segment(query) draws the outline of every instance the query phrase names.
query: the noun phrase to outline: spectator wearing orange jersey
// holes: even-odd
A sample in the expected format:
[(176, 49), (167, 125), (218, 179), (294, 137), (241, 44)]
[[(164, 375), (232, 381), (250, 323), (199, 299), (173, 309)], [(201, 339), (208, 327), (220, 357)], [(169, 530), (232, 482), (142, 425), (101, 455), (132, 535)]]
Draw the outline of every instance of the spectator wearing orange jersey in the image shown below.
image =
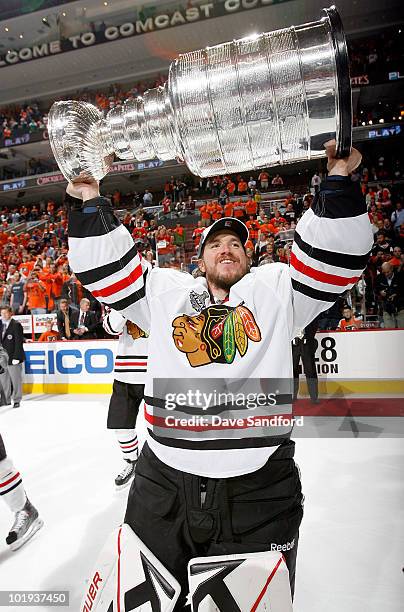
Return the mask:
[(205, 204), (201, 207), (199, 209), (201, 217), (201, 223), (203, 227), (206, 227), (210, 225), (211, 217), (210, 213), (208, 209), (208, 204), (205, 200)]
[(242, 177), (238, 184), (237, 188), (239, 196), (240, 195), (244, 195), (246, 194), (248, 189), (248, 185), (244, 179)]
[(230, 197), (234, 195), (236, 188), (236, 186), (234, 182), (230, 179), (227, 184), (226, 189), (229, 196)]
[(51, 299), (50, 304), (51, 302), (52, 308), (48, 303), (48, 310), (51, 311), (56, 309), (61, 298), (61, 294), (63, 286), (63, 274), (59, 271), (57, 266), (55, 263), (51, 263), (49, 267), (48, 278), (52, 282), (50, 295)]
[(244, 203), (240, 200), (238, 201), (233, 203), (233, 213), (234, 217), (239, 219), (243, 219), (245, 215), (245, 207)]
[(53, 320), (49, 320), (45, 322), (46, 331), (41, 334), (38, 340), (40, 342), (54, 342), (60, 340), (60, 337), (58, 332), (53, 330)]
[(197, 226), (194, 230), (192, 236), (192, 237), (194, 244), (195, 250), (198, 246), (200, 241), (201, 234), (203, 233), (204, 229), (204, 227), (202, 227), (201, 221), (198, 221), (198, 225)]
[(343, 331), (347, 331), (356, 330), (362, 328), (362, 321), (354, 317), (352, 311), (350, 307), (347, 306), (343, 308), (343, 318), (338, 322), (337, 330)]
[(42, 314), (46, 313), (46, 288), (43, 282), (39, 280), (37, 271), (33, 270), (24, 288), (24, 292), (27, 296), (26, 300), (28, 309), (31, 314)]
[(265, 222), (260, 225), (260, 230), (263, 235), (275, 234), (279, 231), (277, 227), (270, 222), (268, 217), (266, 214), (264, 217), (264, 221)]
[(219, 219), (222, 218), (223, 214), (223, 208), (217, 201), (215, 204), (215, 208), (212, 214), (212, 220), (214, 221)]
[(259, 223), (254, 217), (255, 216), (251, 215), (248, 221), (246, 221), (246, 225), (249, 231), (249, 238), (251, 242), (255, 245), (256, 241), (258, 240), (258, 236), (260, 228), (261, 227)]
[(31, 260), (29, 260), (29, 256), (23, 256), (23, 260), (19, 266), (18, 265), (18, 269), (20, 273), (24, 278), (25, 279), (28, 277), (34, 266), (35, 262)]
[(227, 202), (224, 206), (224, 216), (227, 217), (232, 217), (233, 215), (233, 203), (231, 202)]
[(207, 204), (207, 212), (209, 212), (210, 218), (211, 220), (213, 215), (216, 209), (217, 202), (216, 201), (212, 201)]
[(250, 196), (246, 203), (245, 204), (245, 211), (247, 216), (250, 217), (251, 215), (256, 216), (258, 208), (257, 202)]

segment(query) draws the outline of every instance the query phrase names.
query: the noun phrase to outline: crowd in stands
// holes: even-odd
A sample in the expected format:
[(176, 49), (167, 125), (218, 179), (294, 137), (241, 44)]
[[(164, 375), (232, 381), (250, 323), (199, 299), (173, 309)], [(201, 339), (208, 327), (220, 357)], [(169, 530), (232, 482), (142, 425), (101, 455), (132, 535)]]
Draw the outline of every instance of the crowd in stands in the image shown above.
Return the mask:
[(370, 36), (348, 41), (348, 45), (350, 61), (350, 68), (351, 76), (358, 76), (368, 74), (372, 74), (381, 69), (386, 70), (399, 69), (399, 65), (403, 60), (403, 45), (404, 31), (400, 28), (394, 27), (378, 33), (377, 36)]
[[(10, 105), (6, 107), (0, 108), (0, 120), (1, 130), (0, 134), (5, 138), (11, 138), (19, 133), (24, 132), (32, 133), (47, 127), (48, 113), (50, 105), (42, 104), (36, 101), (32, 101), (21, 105)], [(165, 82), (166, 77), (158, 76), (158, 77), (135, 83), (133, 86), (126, 86), (118, 84), (112, 84), (103, 91), (83, 90), (77, 91), (73, 94), (69, 93), (63, 95), (59, 99), (74, 99), (89, 102), (94, 104), (106, 112), (121, 103), (126, 99), (134, 98), (142, 94), (148, 89), (160, 86)]]
[[(117, 189), (109, 195), (139, 249), (147, 260), (162, 267), (180, 267), (190, 272), (196, 266), (196, 253), (201, 234), (206, 227), (221, 217), (234, 216), (244, 221), (249, 229), (249, 238), (246, 248), (253, 265), (259, 266), (279, 262), (288, 263), (296, 224), (303, 213), (311, 206), (322, 179), (321, 174), (313, 173), (307, 192), (302, 195), (290, 192), (279, 173), (263, 170), (246, 175), (206, 178), (195, 186), (185, 177), (179, 180), (172, 177), (166, 181), (158, 214), (152, 208), (154, 193), (148, 188), (141, 194), (123, 196)], [(102, 337), (102, 307), (81, 285), (69, 268), (67, 256), (67, 206), (57, 207), (53, 200), (42, 200), (37, 205), (0, 209), (0, 304), (10, 305), (15, 314), (33, 314), (60, 313), (62, 307), (74, 314), (81, 311), (85, 299), (89, 300), (88, 309), (96, 315), (91, 327), (84, 332), (92, 337)], [(362, 317), (380, 317), (385, 327), (404, 327), (403, 265), (404, 261), (404, 212), (399, 192), (392, 193), (383, 182), (375, 188), (373, 178), (382, 179), (385, 159), (381, 156), (370, 170), (366, 162), (350, 177), (354, 181), (360, 181), (375, 237), (368, 265), (361, 280), (350, 293), (324, 314), (320, 328), (354, 329), (363, 325)], [(68, 339), (81, 338), (78, 328), (69, 325)], [(342, 323), (341, 314), (344, 305), (347, 316)], [(276, 199), (263, 197), (269, 190)], [(59, 338), (67, 338), (59, 328)], [(205, 200), (201, 200), (201, 193), (205, 193)]]

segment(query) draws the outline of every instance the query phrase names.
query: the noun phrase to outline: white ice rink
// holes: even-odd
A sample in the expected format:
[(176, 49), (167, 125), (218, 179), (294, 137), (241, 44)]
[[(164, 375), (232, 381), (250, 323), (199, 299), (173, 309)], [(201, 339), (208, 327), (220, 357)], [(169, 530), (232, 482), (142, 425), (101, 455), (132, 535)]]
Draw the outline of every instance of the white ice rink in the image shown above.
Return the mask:
[[(14, 607), (9, 611), (38, 611), (56, 609), (78, 612), (86, 578), (107, 535), (123, 519), (128, 489), (117, 493), (113, 486), (114, 477), (121, 466), (120, 455), (112, 433), (105, 429), (108, 396), (69, 396), (25, 397), (20, 409), (0, 408), (0, 428), (8, 453), (23, 476), (27, 493), (45, 521), (43, 529), (19, 551), (10, 552), (4, 542), (13, 518), (5, 504), (0, 505), (0, 590), (69, 590), (70, 608)], [(403, 485), (404, 449), (402, 439), (298, 439), (296, 458), (300, 466), (306, 502), (298, 555), (295, 612), (402, 612), (404, 599), (404, 529), (404, 490)]]

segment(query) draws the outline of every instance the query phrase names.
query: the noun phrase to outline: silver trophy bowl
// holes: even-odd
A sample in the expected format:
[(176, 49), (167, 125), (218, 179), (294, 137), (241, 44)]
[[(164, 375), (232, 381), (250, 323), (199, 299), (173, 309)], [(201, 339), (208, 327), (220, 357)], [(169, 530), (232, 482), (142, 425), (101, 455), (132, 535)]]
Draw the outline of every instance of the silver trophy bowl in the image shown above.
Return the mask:
[(324, 142), (335, 137), (338, 158), (349, 154), (352, 141), (352, 105), (347, 46), (340, 18), (335, 6), (323, 10), (323, 17), (318, 21), (258, 35), (183, 54), (170, 65), (166, 86), (147, 90), (143, 97), (130, 100), (110, 111), (104, 120), (102, 113), (91, 104), (72, 101), (56, 102), (50, 110), (48, 124), (50, 143), (58, 165), (66, 178), (73, 181), (84, 175), (100, 180), (108, 171), (112, 153), (121, 159), (182, 159), (194, 174), (203, 177), (239, 172), (324, 157)]

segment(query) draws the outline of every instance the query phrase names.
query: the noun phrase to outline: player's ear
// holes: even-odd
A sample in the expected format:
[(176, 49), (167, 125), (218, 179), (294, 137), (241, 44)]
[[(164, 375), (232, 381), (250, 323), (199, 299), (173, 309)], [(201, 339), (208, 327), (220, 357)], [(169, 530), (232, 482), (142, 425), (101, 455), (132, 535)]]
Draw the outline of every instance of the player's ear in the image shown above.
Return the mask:
[(203, 259), (199, 259), (198, 262), (198, 266), (201, 271), (201, 272), (205, 273), (206, 271), (206, 269), (205, 264)]

